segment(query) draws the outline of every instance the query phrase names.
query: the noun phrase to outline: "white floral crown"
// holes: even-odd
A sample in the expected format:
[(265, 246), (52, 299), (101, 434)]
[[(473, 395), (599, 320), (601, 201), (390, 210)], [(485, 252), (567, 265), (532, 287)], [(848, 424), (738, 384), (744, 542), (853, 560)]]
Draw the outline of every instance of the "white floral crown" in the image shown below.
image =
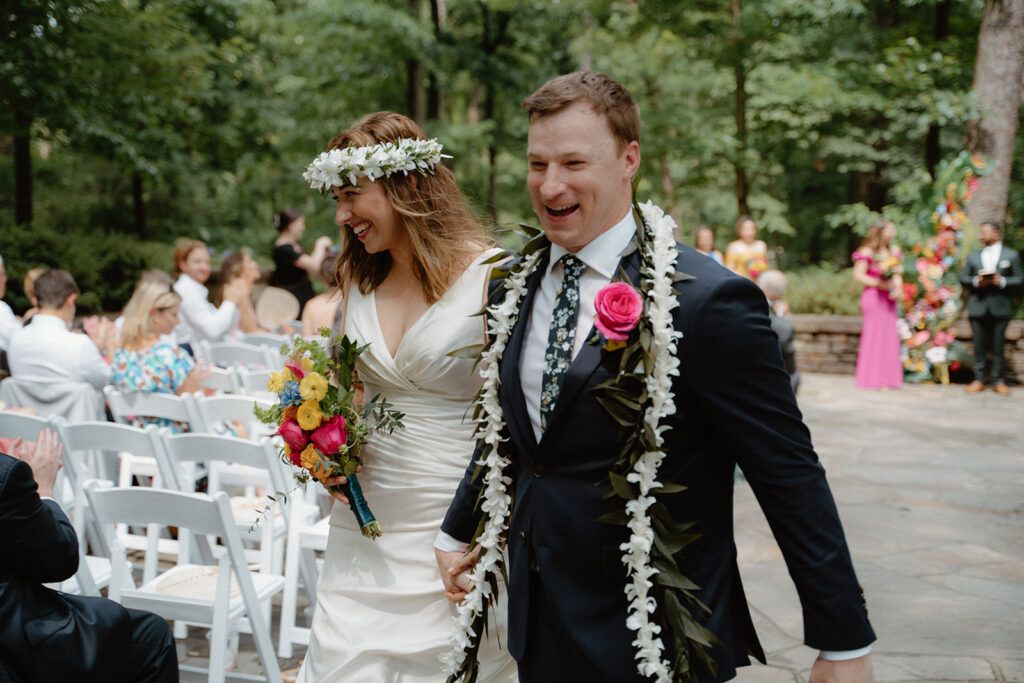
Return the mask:
[(434, 166), (449, 155), (442, 154), (442, 145), (435, 139), (430, 140), (407, 138), (402, 138), (396, 141), (361, 147), (350, 146), (343, 149), (332, 149), (319, 155), (307, 168), (303, 176), (312, 189), (328, 192), (333, 186), (355, 185), (359, 176), (366, 177), (372, 181), (400, 172), (407, 175), (412, 170), (426, 176), (432, 174)]

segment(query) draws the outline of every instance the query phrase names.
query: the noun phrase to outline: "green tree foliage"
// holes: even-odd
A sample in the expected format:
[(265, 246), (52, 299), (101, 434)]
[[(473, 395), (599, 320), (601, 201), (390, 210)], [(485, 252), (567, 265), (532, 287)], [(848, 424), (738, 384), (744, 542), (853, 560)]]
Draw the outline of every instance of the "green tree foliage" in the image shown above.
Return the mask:
[[(492, 0), (233, 0), (15, 0), (0, 18), (0, 231), (15, 230), (15, 149), (29, 142), (35, 230), (57, 229), (70, 236), (106, 234), (169, 243), (181, 236), (200, 236), (218, 251), (249, 245), (265, 264), (269, 258), (273, 212), (290, 205), (307, 213), (308, 236), (337, 235), (332, 205), (302, 185), (300, 172), (331, 138), (366, 113), (384, 108), (408, 113), (414, 95), (431, 85), (440, 104), (420, 122), (453, 153), (452, 168), (481, 214), (500, 224), (534, 220), (524, 185), (526, 121), (519, 102), (549, 77), (582, 67), (605, 71), (626, 84), (638, 99), (643, 117), (641, 193), (663, 204), (678, 220), (685, 241), (701, 223), (716, 229), (720, 248), (730, 240), (737, 211), (737, 170), (744, 172), (746, 202), (784, 268), (826, 262), (845, 266), (857, 240), (856, 213), (904, 203), (899, 187), (920, 187), (930, 167), (961, 150), (965, 123), (973, 114), (969, 98), (983, 0), (694, 0), (562, 0), (556, 3)], [(1024, 212), (1024, 183), (1011, 184), (1010, 211)], [(744, 77), (745, 115), (737, 120), (737, 73)]]

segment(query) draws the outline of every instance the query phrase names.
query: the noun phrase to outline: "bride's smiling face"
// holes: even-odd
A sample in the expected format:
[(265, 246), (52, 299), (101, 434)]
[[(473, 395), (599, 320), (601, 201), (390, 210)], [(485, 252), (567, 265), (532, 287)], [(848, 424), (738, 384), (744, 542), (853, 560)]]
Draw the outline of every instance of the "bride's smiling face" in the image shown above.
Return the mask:
[(402, 224), (401, 216), (397, 213), (390, 203), (381, 184), (361, 176), (355, 186), (333, 187), (332, 193), (337, 202), (336, 222), (341, 229), (348, 229), (361, 242), (368, 253), (376, 253), (409, 247), (409, 238)]

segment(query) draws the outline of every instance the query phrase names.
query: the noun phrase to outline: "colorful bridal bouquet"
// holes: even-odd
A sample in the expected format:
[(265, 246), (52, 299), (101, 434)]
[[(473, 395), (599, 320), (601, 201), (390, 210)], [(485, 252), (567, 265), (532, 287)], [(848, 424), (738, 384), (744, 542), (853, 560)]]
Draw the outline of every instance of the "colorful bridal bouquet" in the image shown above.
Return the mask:
[(770, 269), (770, 265), (765, 257), (761, 255), (758, 255), (751, 258), (747, 261), (747, 269), (751, 279), (756, 280), (763, 273)]
[(290, 359), (281, 371), (272, 372), (267, 387), (278, 396), (278, 404), (268, 409), (254, 408), (255, 416), (266, 424), (274, 424), (283, 441), (281, 456), (284, 461), (300, 469), (293, 476), (302, 485), (314, 478), (321, 482), (336, 476), (346, 476), (347, 483), (335, 487), (347, 497), (364, 536), (372, 539), (382, 535), (381, 527), (374, 517), (361, 490), (357, 473), (362, 464), (361, 451), (369, 435), (376, 430), (391, 433), (402, 426), (403, 413), (397, 411), (378, 395), (360, 406), (361, 390), (355, 368), (356, 359), (369, 345), (359, 346), (346, 337), (332, 337), (328, 329), (320, 329), (321, 334), (336, 353), (334, 359), (318, 340), (296, 338), (292, 344), (283, 346), (281, 352)]

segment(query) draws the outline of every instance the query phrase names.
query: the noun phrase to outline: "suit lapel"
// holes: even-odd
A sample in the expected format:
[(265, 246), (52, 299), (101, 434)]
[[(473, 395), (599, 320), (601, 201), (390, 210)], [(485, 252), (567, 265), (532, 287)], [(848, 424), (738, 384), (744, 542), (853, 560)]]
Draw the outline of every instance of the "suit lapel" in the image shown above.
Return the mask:
[(500, 398), (509, 432), (518, 450), (533, 456), (537, 449), (537, 443), (527, 409), (519, 369), (519, 360), (536, 292), (541, 279), (546, 271), (550, 253), (549, 249), (541, 259), (539, 264), (526, 282), (527, 291), (521, 303), (519, 317), (512, 331), (500, 364)]
[[(591, 344), (589, 340), (596, 334), (596, 327), (591, 326), (587, 339), (578, 355), (573, 361), (568, 370), (559, 393), (556, 405), (549, 418), (548, 425), (550, 429), (565, 413), (569, 412), (579, 392), (590, 384), (589, 380), (607, 353), (600, 344)], [(620, 270), (624, 270), (630, 282), (636, 287), (639, 277), (639, 254), (635, 250), (622, 258), (615, 272), (617, 277)]]

